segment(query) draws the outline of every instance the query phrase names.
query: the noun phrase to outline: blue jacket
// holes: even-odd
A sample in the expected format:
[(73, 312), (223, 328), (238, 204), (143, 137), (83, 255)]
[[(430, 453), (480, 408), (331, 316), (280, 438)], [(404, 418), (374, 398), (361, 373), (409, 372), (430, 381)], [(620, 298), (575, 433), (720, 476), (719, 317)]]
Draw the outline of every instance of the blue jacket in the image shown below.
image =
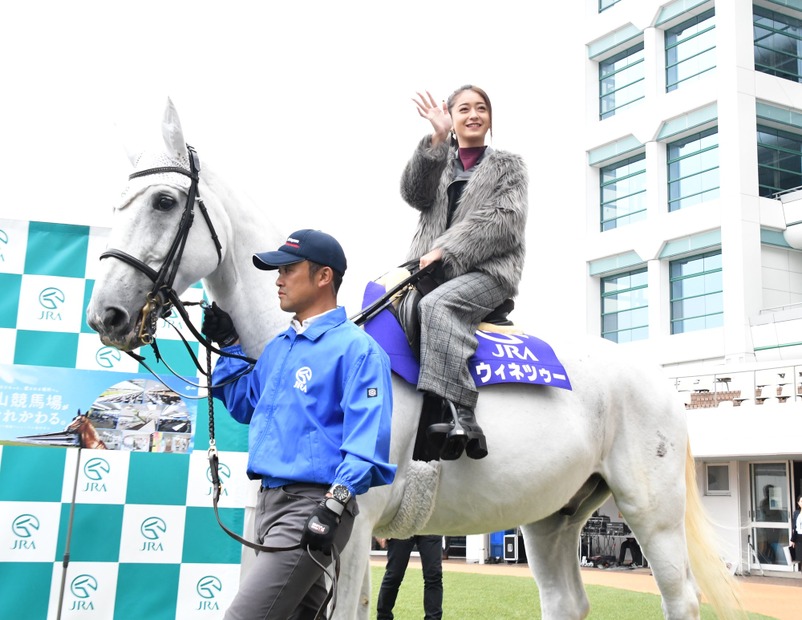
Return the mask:
[[(262, 479), (263, 486), (275, 487), (296, 482), (346, 485), (353, 494), (362, 494), (371, 487), (392, 483), (397, 468), (389, 463), (392, 398), (390, 362), (386, 354), (368, 334), (347, 319), (344, 308), (339, 307), (317, 318), (301, 335), (292, 326), (268, 343), (252, 371), (231, 384), (213, 390), (213, 395), (222, 401), (234, 419), (249, 426), (248, 477)], [(217, 385), (242, 371), (247, 363), (234, 358), (220, 357), (213, 373), (213, 383)], [(238, 344), (224, 350), (242, 354)]]

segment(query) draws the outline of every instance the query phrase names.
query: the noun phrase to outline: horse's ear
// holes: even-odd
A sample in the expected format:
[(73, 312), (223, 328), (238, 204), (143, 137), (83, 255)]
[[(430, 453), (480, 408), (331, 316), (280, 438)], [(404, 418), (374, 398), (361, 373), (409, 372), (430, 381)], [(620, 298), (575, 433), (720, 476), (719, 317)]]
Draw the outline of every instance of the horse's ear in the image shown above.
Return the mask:
[(131, 146), (129, 137), (125, 136), (123, 129), (119, 123), (113, 120), (112, 124), (112, 128), (117, 137), (118, 141), (122, 146), (122, 149), (129, 162), (135, 167), (142, 152), (142, 148), (136, 149)]
[(139, 153), (136, 153), (131, 151), (124, 145), (126, 155), (131, 164), (135, 166), (139, 158)]
[(169, 155), (173, 158), (178, 159), (187, 157), (186, 144), (184, 140), (182, 128), (178, 114), (172, 100), (168, 97), (163, 119), (162, 124), (162, 133), (166, 149)]

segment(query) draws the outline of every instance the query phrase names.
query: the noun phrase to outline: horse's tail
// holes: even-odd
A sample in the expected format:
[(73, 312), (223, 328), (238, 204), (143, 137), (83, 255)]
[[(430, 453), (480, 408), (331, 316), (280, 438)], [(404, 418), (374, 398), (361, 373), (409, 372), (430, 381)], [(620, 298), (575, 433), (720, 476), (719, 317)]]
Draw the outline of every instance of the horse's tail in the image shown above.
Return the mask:
[(717, 538), (699, 497), (697, 484), (695, 463), (688, 443), (686, 453), (686, 509), (685, 518), (686, 534), (692, 572), (705, 599), (714, 609), (717, 617), (725, 620), (746, 618), (747, 614), (740, 599), (737, 582), (716, 550), (715, 542)]

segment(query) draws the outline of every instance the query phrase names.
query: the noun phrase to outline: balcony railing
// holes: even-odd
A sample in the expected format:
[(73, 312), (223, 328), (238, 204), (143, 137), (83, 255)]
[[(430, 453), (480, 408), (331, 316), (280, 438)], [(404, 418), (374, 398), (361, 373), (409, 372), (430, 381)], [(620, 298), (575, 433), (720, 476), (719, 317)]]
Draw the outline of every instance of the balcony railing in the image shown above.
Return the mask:
[(757, 405), (772, 404), (782, 404), (802, 400), (802, 365), (789, 365), (762, 369), (681, 376), (673, 378), (674, 387), (684, 397), (686, 409), (718, 407), (723, 404), (727, 406), (740, 406), (744, 403)]

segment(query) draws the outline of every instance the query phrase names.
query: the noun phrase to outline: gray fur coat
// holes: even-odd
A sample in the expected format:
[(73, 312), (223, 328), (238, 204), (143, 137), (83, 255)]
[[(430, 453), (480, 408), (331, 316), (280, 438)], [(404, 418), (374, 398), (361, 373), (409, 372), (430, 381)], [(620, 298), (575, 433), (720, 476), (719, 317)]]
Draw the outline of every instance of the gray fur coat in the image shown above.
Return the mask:
[(449, 279), (471, 271), (481, 271), (497, 278), (509, 291), (509, 297), (517, 294), (525, 257), (525, 231), (528, 208), (528, 176), (524, 160), (518, 155), (489, 148), (473, 172), (463, 192), (450, 227), (446, 229), (448, 205), (447, 189), (453, 178), (455, 150), (445, 142), (432, 148), (430, 134), (421, 140), (413, 156), (406, 166), (401, 179), (401, 195), (406, 202), (420, 212), (418, 226), (408, 254), (408, 261), (417, 258), (437, 247), (442, 248), (445, 274)]

